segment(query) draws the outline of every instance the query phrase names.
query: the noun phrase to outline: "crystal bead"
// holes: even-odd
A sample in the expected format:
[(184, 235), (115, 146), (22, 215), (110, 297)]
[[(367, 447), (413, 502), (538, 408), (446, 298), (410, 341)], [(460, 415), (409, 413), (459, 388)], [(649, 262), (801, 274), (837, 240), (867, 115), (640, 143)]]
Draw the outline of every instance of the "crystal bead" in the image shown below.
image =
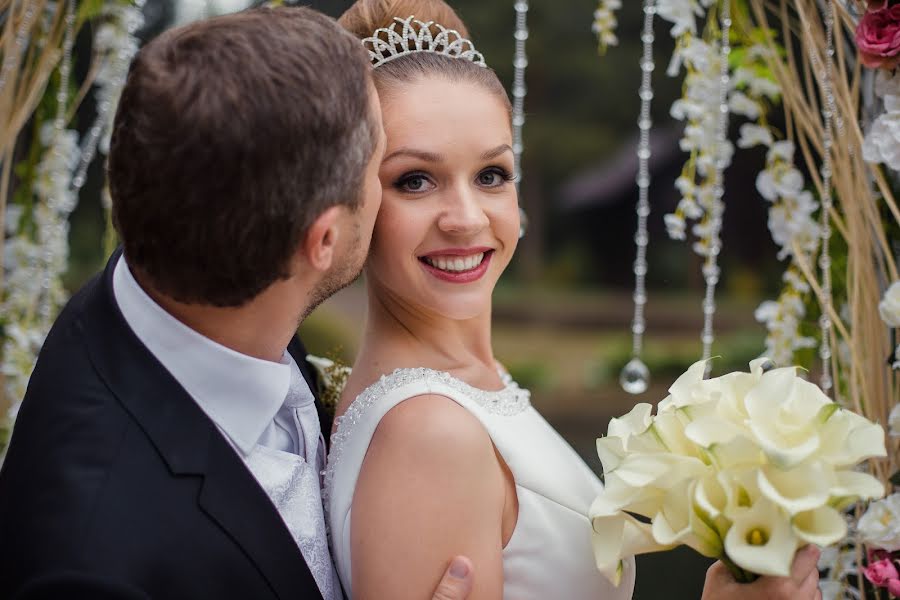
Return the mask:
[(523, 13), (528, 11), (529, 7), (528, 3), (523, 1), (520, 1), (515, 3), (514, 8), (516, 12)]
[(644, 393), (649, 388), (650, 375), (649, 370), (645, 364), (638, 358), (634, 358), (626, 364), (621, 372), (619, 382), (625, 392), (636, 395)]
[(520, 206), (519, 211), (520, 219), (519, 238), (522, 239), (525, 235), (527, 231), (529, 222), (527, 215), (524, 210)]
[(521, 41), (525, 41), (529, 38), (529, 33), (527, 29), (523, 29), (515, 32), (514, 37), (516, 40)]

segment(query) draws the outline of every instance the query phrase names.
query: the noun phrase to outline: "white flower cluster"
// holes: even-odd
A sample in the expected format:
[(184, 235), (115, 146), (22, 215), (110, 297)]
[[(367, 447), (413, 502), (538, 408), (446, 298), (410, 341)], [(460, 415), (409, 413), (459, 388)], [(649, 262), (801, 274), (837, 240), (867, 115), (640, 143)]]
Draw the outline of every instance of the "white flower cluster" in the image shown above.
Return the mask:
[(671, 35), (675, 38), (679, 38), (688, 34), (697, 34), (697, 19), (705, 16), (707, 10), (716, 0), (658, 0), (656, 8), (657, 14), (662, 18), (672, 23)]
[[(688, 220), (696, 222), (691, 231), (697, 239), (692, 248), (701, 256), (707, 256), (722, 245), (718, 236), (724, 205), (715, 195), (715, 169), (718, 162), (724, 170), (731, 164), (735, 148), (729, 140), (719, 145), (717, 138), (720, 110), (720, 91), (722, 71), (720, 46), (718, 40), (707, 41), (695, 36), (697, 18), (702, 16), (709, 2), (674, 0), (657, 7), (660, 15), (674, 23), (673, 33), (682, 35), (676, 41), (676, 49), (667, 71), (670, 76), (676, 76), (684, 66), (686, 72), (683, 97), (674, 103), (670, 112), (673, 118), (687, 122), (679, 147), (692, 156), (675, 184), (682, 197), (674, 213), (665, 215), (664, 220), (671, 239), (686, 240)], [(747, 47), (745, 65), (732, 70), (727, 93), (727, 108), (730, 113), (755, 121), (763, 117), (764, 101), (777, 99), (781, 90), (771, 77), (760, 74), (767, 48), (757, 45)], [(760, 125), (746, 125), (737, 146), (745, 148), (760, 144), (772, 146), (775, 140), (768, 128)]]
[(618, 24), (615, 11), (621, 8), (621, 0), (600, 0), (598, 8), (594, 11), (594, 20), (592, 26), (592, 30), (598, 38), (601, 52), (603, 52), (610, 46), (617, 46), (619, 41), (616, 32)]
[[(800, 247), (806, 255), (811, 255), (819, 249), (820, 227), (813, 215), (819, 207), (811, 192), (805, 189), (805, 178), (794, 164), (795, 144), (786, 140), (772, 143), (769, 147), (765, 168), (757, 177), (756, 186), (761, 196), (771, 204), (768, 223), (773, 240), (780, 247), (778, 258), (782, 260), (793, 254), (794, 243)], [(741, 140), (746, 148), (759, 137), (751, 130), (757, 126), (748, 124), (741, 127)]]
[(866, 511), (860, 518), (857, 524), (857, 531), (862, 541), (871, 547), (892, 552), (900, 550), (900, 494), (893, 494), (881, 500), (871, 503)]
[[(728, 557), (737, 567), (758, 575), (788, 576), (796, 550), (807, 543), (826, 547), (845, 538), (848, 527), (841, 510), (859, 499), (882, 498), (885, 486), (874, 477), (855, 468), (864, 460), (886, 455), (884, 428), (834, 403), (817, 386), (798, 377), (796, 368), (764, 369), (768, 358), (751, 362), (751, 373), (736, 372), (705, 381), (706, 362), (698, 362), (675, 382), (653, 416), (650, 404), (638, 404), (628, 415), (610, 422), (608, 436), (596, 442), (604, 471), (605, 487), (590, 509), (594, 532), (593, 542), (597, 567), (616, 584), (621, 576), (620, 562), (628, 556), (686, 545), (709, 557)], [(632, 513), (651, 520), (649, 524), (632, 517)]]
[(804, 300), (810, 289), (802, 275), (793, 265), (784, 272), (783, 279), (785, 286), (777, 301), (766, 300), (756, 310), (754, 315), (757, 322), (764, 324), (767, 330), (765, 355), (771, 358), (778, 365), (791, 364), (796, 350), (816, 347), (818, 342), (815, 338), (801, 335), (800, 326), (806, 315)]
[(112, 125), (119, 99), (133, 58), (139, 49), (140, 41), (133, 35), (144, 23), (142, 8), (145, 0), (136, 0), (134, 4), (106, 3), (103, 9), (104, 22), (97, 28), (94, 38), (94, 50), (100, 57), (100, 67), (95, 80), (98, 111), (105, 121), (101, 124), (104, 135), (99, 144), (100, 151), (104, 154), (108, 154)]
[[(882, 319), (889, 328), (900, 328), (900, 281), (895, 281), (888, 289), (879, 305), (879, 312)], [(895, 361), (892, 366), (893, 369), (900, 369), (900, 345), (898, 345), (895, 351)]]
[(53, 312), (66, 300), (60, 277), (67, 269), (69, 248), (68, 243), (68, 217), (77, 202), (77, 195), (71, 189), (72, 175), (80, 155), (77, 132), (70, 130), (58, 130), (52, 122), (42, 128), (40, 139), (45, 149), (37, 166), (33, 191), (35, 200), (31, 215), (34, 225), (34, 235), (27, 231), (17, 231), (22, 209), (11, 205), (7, 213), (11, 236), (5, 243), (4, 259), (5, 279), (7, 294), (2, 303), (4, 319), (3, 363), (0, 367), (5, 376), (6, 396), (17, 401), (11, 412), (14, 417), (32, 371), (37, 354), (51, 326)]
[[(5, 337), (2, 350), (3, 362), (0, 368), (5, 376), (6, 396), (16, 401), (9, 417), (14, 420), (37, 356), (57, 311), (67, 297), (60, 278), (68, 268), (69, 248), (68, 242), (69, 218), (78, 201), (78, 190), (83, 182), (78, 180), (77, 170), (86, 168), (99, 144), (101, 151), (107, 152), (111, 124), (130, 63), (140, 45), (134, 34), (143, 23), (141, 8), (143, 0), (134, 2), (110, 2), (104, 4), (94, 40), (94, 50), (100, 61), (96, 78), (98, 118), (82, 148), (76, 131), (62, 128), (55, 122), (44, 124), (38, 141), (44, 149), (35, 170), (33, 207), (29, 215), (31, 226), (21, 230), (22, 207), (10, 204), (7, 210), (4, 261), (6, 295), (1, 304)], [(99, 137), (103, 131), (108, 132), (104, 140)]]
[(718, 225), (725, 207), (715, 194), (716, 163), (720, 162), (726, 167), (731, 164), (734, 148), (730, 141), (719, 145), (718, 139), (721, 60), (719, 44), (688, 35), (679, 41), (669, 74), (683, 66), (687, 69), (683, 97), (674, 103), (670, 111), (671, 116), (686, 123), (680, 147), (685, 152), (690, 153), (691, 158), (675, 184), (682, 196), (675, 213), (664, 216), (669, 235), (675, 239), (686, 239), (686, 220), (697, 221), (691, 232), (698, 238), (693, 250), (702, 256), (706, 256), (721, 245)]
[(876, 75), (875, 93), (883, 100), (885, 112), (878, 117), (871, 125), (863, 143), (863, 157), (867, 162), (884, 164), (896, 171), (900, 171), (900, 73), (891, 73), (881, 68)]

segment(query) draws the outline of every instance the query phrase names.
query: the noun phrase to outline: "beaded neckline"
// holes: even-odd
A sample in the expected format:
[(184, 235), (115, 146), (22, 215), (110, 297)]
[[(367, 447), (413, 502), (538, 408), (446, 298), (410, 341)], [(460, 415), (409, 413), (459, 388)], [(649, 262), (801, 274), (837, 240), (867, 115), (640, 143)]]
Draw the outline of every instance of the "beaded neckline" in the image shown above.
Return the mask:
[(383, 375), (376, 381), (361, 392), (352, 402), (343, 415), (336, 418), (334, 432), (331, 437), (331, 449), (324, 475), (323, 500), (327, 511), (329, 507), (330, 493), (335, 470), (341, 459), (345, 445), (363, 414), (380, 398), (394, 390), (413, 382), (422, 380), (445, 385), (468, 396), (489, 413), (507, 416), (515, 416), (530, 406), (530, 392), (519, 387), (509, 374), (500, 372), (504, 388), (496, 391), (484, 390), (470, 385), (447, 372), (420, 367), (397, 369), (389, 375)]

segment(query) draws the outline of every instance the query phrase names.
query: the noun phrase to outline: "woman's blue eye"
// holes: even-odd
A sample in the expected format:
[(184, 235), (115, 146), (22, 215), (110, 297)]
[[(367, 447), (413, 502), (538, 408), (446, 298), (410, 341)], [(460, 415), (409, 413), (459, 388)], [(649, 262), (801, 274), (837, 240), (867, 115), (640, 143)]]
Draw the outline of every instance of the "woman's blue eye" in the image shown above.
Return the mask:
[(477, 177), (478, 184), (487, 187), (497, 187), (501, 185), (505, 182), (512, 180), (508, 173), (500, 169), (490, 169), (481, 172)]
[(412, 191), (416, 191), (420, 190), (424, 187), (425, 183), (424, 178), (416, 176), (406, 180), (405, 185), (408, 189)]

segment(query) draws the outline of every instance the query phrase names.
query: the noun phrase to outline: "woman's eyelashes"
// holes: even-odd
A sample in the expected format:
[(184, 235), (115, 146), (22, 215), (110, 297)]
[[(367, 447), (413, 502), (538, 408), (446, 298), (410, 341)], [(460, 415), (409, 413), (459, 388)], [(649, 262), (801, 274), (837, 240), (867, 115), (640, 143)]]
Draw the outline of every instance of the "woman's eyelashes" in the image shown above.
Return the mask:
[(423, 193), (435, 188), (435, 184), (426, 173), (418, 171), (414, 171), (403, 174), (393, 183), (393, 187), (401, 192), (412, 193)]
[[(392, 187), (404, 193), (417, 194), (429, 192), (437, 187), (432, 177), (427, 173), (420, 171), (410, 171), (400, 176), (393, 182)], [(510, 170), (499, 166), (492, 166), (482, 170), (476, 175), (474, 182), (477, 186), (488, 189), (500, 188), (508, 183), (515, 182), (517, 178)]]
[(500, 187), (508, 183), (517, 181), (515, 175), (505, 168), (497, 166), (498, 167), (490, 167), (480, 172), (476, 178), (476, 182), (483, 187), (493, 188)]

